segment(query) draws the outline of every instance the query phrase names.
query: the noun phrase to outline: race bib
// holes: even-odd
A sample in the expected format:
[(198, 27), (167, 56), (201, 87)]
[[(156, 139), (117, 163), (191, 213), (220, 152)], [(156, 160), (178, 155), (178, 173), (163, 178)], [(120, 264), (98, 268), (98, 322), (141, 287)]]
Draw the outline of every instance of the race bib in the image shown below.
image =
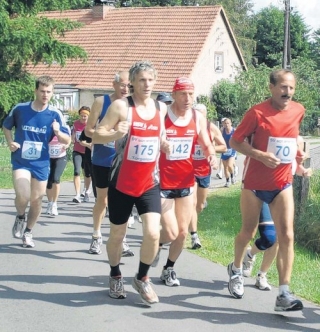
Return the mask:
[(156, 160), (159, 150), (159, 138), (157, 137), (147, 137), (131, 136), (129, 141), (127, 158), (129, 160), (139, 162), (153, 162)]
[(77, 142), (79, 142), (80, 134), (81, 136), (81, 131), (76, 131), (75, 136)]
[(273, 137), (269, 137), (268, 145), (267, 148), (267, 152), (272, 152), (276, 157), (280, 159), (281, 163), (286, 164), (292, 163), (294, 159), (295, 160), (297, 152), (297, 139), (295, 138), (289, 138)]
[(40, 158), (43, 144), (42, 142), (25, 141), (23, 142), (22, 151), (22, 158), (24, 159), (35, 160)]
[(192, 146), (193, 144), (193, 137), (171, 137), (173, 138), (168, 138), (168, 141), (171, 143), (172, 147), (172, 152), (166, 156), (167, 160), (184, 160), (190, 158)]
[(49, 153), (50, 157), (58, 157), (62, 152), (62, 145), (60, 144), (55, 144), (57, 145), (52, 144), (52, 146), (50, 143), (49, 148)]
[(198, 144), (195, 145), (195, 150), (193, 155), (193, 159), (196, 160), (202, 160), (206, 159), (205, 154), (204, 156), (203, 151), (200, 145)]

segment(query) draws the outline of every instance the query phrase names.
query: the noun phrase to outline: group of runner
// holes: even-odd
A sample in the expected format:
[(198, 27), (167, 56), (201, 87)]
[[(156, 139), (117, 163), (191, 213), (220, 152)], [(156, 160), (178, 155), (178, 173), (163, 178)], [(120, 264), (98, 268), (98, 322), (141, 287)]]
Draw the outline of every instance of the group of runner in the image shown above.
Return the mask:
[[(162, 245), (169, 242), (169, 253), (160, 277), (166, 286), (179, 286), (180, 282), (174, 270), (174, 266), (183, 249), (189, 231), (197, 233), (190, 223), (204, 207), (206, 195), (199, 188), (207, 189), (212, 168), (218, 169), (216, 152), (229, 152), (219, 129), (209, 124), (201, 111), (194, 108), (194, 86), (189, 77), (179, 77), (174, 81), (171, 95), (173, 102), (169, 106), (150, 97), (157, 78), (156, 68), (148, 61), (138, 61), (128, 71), (117, 73), (114, 82), (115, 94), (97, 98), (92, 106), (84, 133), (92, 139), (92, 170), (97, 198), (93, 211), (93, 233), (90, 253), (99, 253), (102, 240), (100, 226), (108, 205), (110, 229), (107, 250), (110, 265), (109, 294), (112, 298), (122, 299), (126, 297), (120, 265), (126, 234), (128, 221), (135, 206), (142, 220), (142, 239), (139, 266), (131, 284), (146, 305), (151, 305), (160, 301), (147, 275), (151, 265), (155, 266), (159, 260)], [(230, 147), (247, 156), (245, 167), (241, 197), (242, 228), (235, 242), (235, 261), (228, 266), (230, 294), (236, 298), (243, 298), (243, 261), (249, 243), (255, 234), (263, 201), (269, 205), (274, 222), (279, 245), (277, 260), (280, 284), (275, 310), (302, 310), (303, 304), (289, 292), (289, 286), (293, 260), (293, 216), (292, 165), (295, 160), (300, 168), (303, 157), (297, 143), (299, 127), (304, 115), (304, 107), (292, 101), (295, 85), (295, 76), (288, 70), (278, 70), (270, 74), (271, 98), (248, 111), (230, 139)], [(16, 196), (15, 202), (17, 214), (13, 228), (13, 237), (22, 238), (24, 247), (33, 247), (32, 230), (40, 214), (42, 198), (45, 193), (49, 171), (49, 143), (55, 135), (58, 142), (65, 145), (70, 144), (70, 132), (61, 113), (48, 105), (53, 93), (53, 79), (45, 76), (36, 80), (35, 101), (15, 106), (4, 122), (4, 133), (12, 153), (13, 179)], [(29, 201), (30, 207), (26, 218), (25, 214)], [(15, 127), (15, 138), (11, 133)], [(309, 175), (303, 170), (301, 175)]]

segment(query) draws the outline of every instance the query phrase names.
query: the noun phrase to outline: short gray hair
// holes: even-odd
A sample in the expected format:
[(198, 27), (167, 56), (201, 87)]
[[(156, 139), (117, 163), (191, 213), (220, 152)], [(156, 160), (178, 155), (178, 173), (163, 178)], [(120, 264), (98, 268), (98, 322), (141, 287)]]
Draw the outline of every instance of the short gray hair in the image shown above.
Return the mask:
[(150, 61), (139, 61), (132, 65), (132, 66), (129, 71), (129, 78), (130, 82), (133, 82), (137, 74), (142, 71), (148, 71), (153, 73), (155, 80), (157, 77), (157, 72), (153, 65)]
[(128, 75), (128, 71), (120, 71), (116, 73), (114, 78), (114, 82), (115, 82), (119, 83), (121, 78), (121, 75), (122, 77), (125, 73), (126, 77)]

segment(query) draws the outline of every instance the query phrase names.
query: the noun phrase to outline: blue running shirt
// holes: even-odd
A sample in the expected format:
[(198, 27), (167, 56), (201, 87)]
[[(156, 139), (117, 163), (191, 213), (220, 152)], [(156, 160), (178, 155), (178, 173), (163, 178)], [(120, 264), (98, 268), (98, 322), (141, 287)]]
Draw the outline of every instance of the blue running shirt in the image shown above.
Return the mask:
[(32, 102), (27, 102), (18, 104), (12, 109), (4, 121), (3, 125), (6, 129), (11, 130), (15, 128), (13, 137), (14, 141), (20, 144), (20, 148), (14, 152), (11, 153), (11, 160), (13, 169), (26, 168), (32, 168), (36, 169), (47, 168), (50, 166), (49, 143), (55, 135), (52, 126), (53, 121), (56, 120), (60, 125), (60, 131), (66, 134), (70, 135), (62, 113), (50, 105), (43, 111), (34, 111), (31, 106)]

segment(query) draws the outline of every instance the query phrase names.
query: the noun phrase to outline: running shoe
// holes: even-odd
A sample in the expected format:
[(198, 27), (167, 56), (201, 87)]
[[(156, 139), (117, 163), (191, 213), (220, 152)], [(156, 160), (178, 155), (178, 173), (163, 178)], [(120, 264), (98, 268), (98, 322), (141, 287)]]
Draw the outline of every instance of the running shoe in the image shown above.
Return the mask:
[(112, 298), (118, 299), (122, 299), (126, 298), (126, 293), (124, 289), (123, 280), (122, 276), (116, 277), (111, 277), (110, 275), (109, 280), (109, 296)]
[(89, 254), (95, 254), (99, 255), (103, 252), (101, 250), (102, 241), (102, 237), (97, 237), (99, 238), (92, 237), (92, 241), (89, 250)]
[(233, 185), (237, 183), (235, 182), (237, 182), (235, 178), (233, 178), (231, 180), (231, 184)]
[(284, 292), (284, 293), (278, 296), (277, 295), (276, 304), (274, 310), (277, 311), (296, 311), (301, 310), (303, 309), (303, 305), (301, 301), (295, 297), (292, 293), (288, 292)]
[(250, 252), (251, 248), (252, 247), (248, 247), (245, 254), (243, 261), (243, 276), (246, 277), (250, 277), (251, 275), (255, 260), (256, 259), (254, 255), (251, 259), (248, 254)]
[(81, 203), (81, 201), (80, 196), (76, 196), (73, 198), (73, 202), (76, 203)]
[(262, 290), (266, 290), (270, 291), (271, 289), (271, 288), (270, 284), (269, 284), (266, 276), (264, 275), (259, 275), (256, 277), (256, 281), (255, 285), (258, 289)]
[(192, 246), (191, 244), (192, 249), (197, 249), (201, 248), (201, 244), (200, 240), (198, 236), (198, 234), (193, 234), (191, 237)]
[(123, 241), (123, 244), (122, 257), (133, 257), (134, 255), (134, 253), (130, 248), (126, 241)]
[(51, 213), (52, 216), (58, 216), (57, 202), (56, 204), (56, 202), (52, 204)]
[(82, 193), (80, 195), (81, 198), (84, 198), (86, 193), (86, 188), (84, 188)]
[(152, 267), (156, 267), (157, 266), (159, 262), (160, 256), (161, 247), (159, 247), (158, 251), (154, 259), (154, 260), (151, 265)]
[(86, 192), (83, 199), (83, 202), (90, 202), (90, 198), (88, 193)]
[(34, 242), (32, 238), (32, 233), (26, 232), (25, 232), (22, 237), (23, 245), (24, 248), (34, 248), (35, 246)]
[(243, 297), (244, 293), (244, 280), (241, 274), (237, 274), (233, 272), (232, 267), (233, 263), (230, 263), (227, 268), (228, 274), (230, 278), (228, 284), (228, 289), (230, 294), (235, 298), (240, 299)]
[(18, 238), (22, 238), (23, 236), (24, 231), (26, 227), (26, 223), (27, 225), (25, 218), (21, 218), (21, 219), (17, 216), (16, 216), (14, 224), (12, 229), (12, 233), (13, 237)]
[(180, 286), (180, 281), (177, 279), (176, 274), (172, 267), (168, 267), (167, 269), (163, 269), (160, 278), (165, 284), (167, 286), (171, 287), (176, 286)]
[(226, 181), (225, 185), (223, 186), (227, 188), (230, 187), (230, 181)]
[(138, 280), (136, 275), (133, 280), (132, 282), (132, 286), (139, 294), (143, 303), (147, 305), (151, 305), (159, 302), (159, 299), (152, 286), (152, 283), (149, 277), (145, 276), (142, 280)]
[(222, 174), (221, 173), (217, 173), (216, 176), (218, 179), (222, 179)]
[(53, 202), (48, 202), (48, 203), (45, 214), (50, 215), (52, 214), (52, 206)]
[(135, 224), (135, 219), (133, 215), (131, 214), (128, 220), (128, 226), (129, 228), (133, 228), (134, 222)]

